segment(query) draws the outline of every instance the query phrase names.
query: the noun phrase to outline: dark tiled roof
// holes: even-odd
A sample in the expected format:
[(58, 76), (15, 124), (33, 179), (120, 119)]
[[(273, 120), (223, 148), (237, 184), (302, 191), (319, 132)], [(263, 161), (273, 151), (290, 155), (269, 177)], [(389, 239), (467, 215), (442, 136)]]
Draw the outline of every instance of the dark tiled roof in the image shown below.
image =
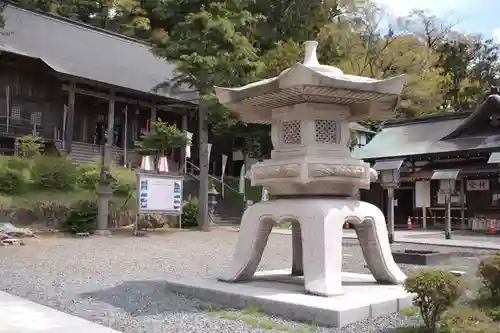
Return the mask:
[[(9, 33), (4, 36), (0, 34), (0, 50), (40, 59), (56, 71), (60, 73), (143, 92), (152, 93), (168, 97), (160, 92), (155, 93), (151, 90), (160, 83), (171, 80), (174, 76), (172, 65), (165, 61), (154, 56), (150, 51), (150, 46), (135, 40), (86, 25), (49, 15), (25, 10), (12, 6), (7, 6), (3, 14), (6, 21), (5, 31)], [(177, 99), (189, 100), (193, 98), (192, 94), (183, 93), (173, 97)]]
[(415, 118), (407, 120), (397, 120), (386, 123), (382, 131), (375, 136), (367, 145), (354, 150), (353, 155), (364, 160), (376, 160), (400, 157), (406, 157), (474, 150), (500, 150), (500, 134), (467, 136), (451, 135), (462, 130), (465, 126), (492, 107), (499, 107), (490, 101), (499, 97), (495, 95), (489, 97), (474, 113), (464, 112)]

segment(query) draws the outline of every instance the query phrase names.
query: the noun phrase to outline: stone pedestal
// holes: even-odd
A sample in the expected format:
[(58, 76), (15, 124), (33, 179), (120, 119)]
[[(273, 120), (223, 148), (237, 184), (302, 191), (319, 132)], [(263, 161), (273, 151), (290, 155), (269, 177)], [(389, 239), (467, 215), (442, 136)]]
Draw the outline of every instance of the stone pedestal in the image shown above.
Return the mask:
[(293, 232), (293, 263), (292, 274), (304, 276), (304, 283), (306, 292), (314, 295), (327, 296), (339, 295), (343, 293), (341, 280), (342, 272), (342, 232), (344, 223), (349, 223), (355, 228), (367, 264), (376, 281), (383, 284), (402, 284), (406, 277), (394, 261), (388, 241), (385, 219), (381, 211), (375, 206), (362, 201), (343, 199), (315, 198), (297, 199), (282, 199), (258, 203), (248, 207), (243, 216), (235, 254), (228, 268), (219, 278), (224, 281), (233, 282), (251, 280), (259, 264), (271, 230), (276, 223), (292, 222)]
[(271, 271), (257, 272), (252, 280), (241, 283), (225, 283), (215, 279), (198, 277), (167, 281), (167, 289), (172, 291), (235, 308), (242, 309), (250, 305), (258, 308), (267, 313), (293, 320), (301, 321), (323, 326), (342, 327), (362, 320), (371, 319), (398, 312), (412, 306), (412, 298), (410, 294), (406, 293), (402, 286), (378, 284), (369, 274), (342, 273), (341, 279), (344, 286), (344, 294), (336, 297), (322, 297), (304, 293), (304, 279), (299, 276), (290, 276), (290, 270)]

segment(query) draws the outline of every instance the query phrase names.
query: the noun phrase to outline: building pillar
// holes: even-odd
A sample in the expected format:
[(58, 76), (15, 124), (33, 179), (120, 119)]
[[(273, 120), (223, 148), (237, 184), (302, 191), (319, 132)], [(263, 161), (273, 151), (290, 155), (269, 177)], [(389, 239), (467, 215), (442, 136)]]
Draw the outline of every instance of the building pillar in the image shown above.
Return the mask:
[(82, 131), (81, 140), (86, 143), (88, 142), (88, 138), (89, 126), (88, 127), (89, 114), (87, 113), (83, 113), (82, 116)]
[(449, 191), (445, 194), (445, 238), (447, 239), (451, 239), (451, 228), (452, 230), (451, 223), (451, 190), (447, 190)]
[[(184, 173), (187, 171), (186, 168), (186, 145), (184, 145), (180, 150), (180, 166), (179, 170)], [(181, 130), (186, 136), (187, 130), (187, 115), (182, 115)]]
[(124, 123), (122, 127), (122, 144), (123, 150), (124, 166), (127, 167), (128, 165), (128, 140), (128, 125), (129, 127), (128, 118), (128, 106), (126, 106), (123, 111), (124, 117)]
[(157, 121), (157, 108), (155, 103), (153, 103), (153, 106), (151, 108), (150, 121), (153, 122), (153, 121)]
[(114, 130), (115, 108), (115, 102), (114, 93), (112, 92), (110, 96), (108, 107), (108, 118), (107, 131), (107, 135), (105, 143), (105, 163), (107, 168), (111, 167), (112, 159), (112, 148), (114, 140)]
[(64, 124), (65, 128), (64, 147), (67, 155), (70, 155), (72, 150), (72, 146), (74, 130), (74, 125), (75, 103), (75, 90), (76, 88), (74, 83), (71, 83), (68, 90), (68, 102), (66, 119), (66, 123)]
[(459, 195), (460, 200), (460, 204), (461, 230), (465, 230), (467, 225), (465, 219), (465, 180), (463, 176), (462, 175), (460, 182), (460, 197)]

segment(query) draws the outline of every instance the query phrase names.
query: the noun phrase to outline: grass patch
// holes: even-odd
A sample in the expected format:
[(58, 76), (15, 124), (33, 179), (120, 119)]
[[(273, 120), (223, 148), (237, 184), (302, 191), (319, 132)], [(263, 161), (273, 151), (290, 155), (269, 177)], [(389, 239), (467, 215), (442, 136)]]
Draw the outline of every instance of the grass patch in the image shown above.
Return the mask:
[(16, 195), (10, 196), (4, 195), (0, 195), (0, 207), (5, 208), (19, 208), (32, 209), (44, 205), (56, 204), (68, 207), (80, 200), (87, 200), (95, 198), (95, 193), (88, 191), (77, 191), (67, 192), (55, 191), (37, 191), (31, 192), (21, 195)]
[(214, 305), (207, 303), (201, 303), (197, 306), (200, 310), (210, 316), (214, 316), (228, 320), (245, 322), (249, 326), (257, 328), (261, 328), (271, 330), (277, 330), (283, 332), (311, 333), (316, 331), (316, 326), (314, 322), (309, 326), (296, 329), (292, 327), (268, 320), (263, 320), (262, 316), (263, 314), (260, 308), (255, 306), (249, 306), (238, 312), (227, 312), (217, 309)]
[(255, 306), (248, 306), (242, 310), (242, 313), (246, 315), (252, 315), (261, 314), (262, 312), (260, 308)]

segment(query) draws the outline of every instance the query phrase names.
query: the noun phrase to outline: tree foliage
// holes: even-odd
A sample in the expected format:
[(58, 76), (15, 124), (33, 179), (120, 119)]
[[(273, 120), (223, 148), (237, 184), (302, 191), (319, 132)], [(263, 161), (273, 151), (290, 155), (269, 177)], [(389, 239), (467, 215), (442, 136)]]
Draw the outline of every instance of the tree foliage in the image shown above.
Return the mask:
[(150, 131), (141, 136), (141, 140), (136, 142), (135, 147), (136, 151), (143, 155), (158, 155), (162, 153), (170, 153), (171, 149), (185, 146), (189, 142), (186, 134), (179, 130), (175, 125), (171, 125), (165, 122), (159, 120), (157, 121), (151, 122), (151, 126)]
[[(269, 140), (265, 126), (241, 124), (237, 118), (215, 103), (212, 86), (239, 86), (260, 79), (278, 75), (285, 69), (302, 60), (302, 42), (309, 39), (319, 40), (319, 62), (339, 67), (347, 74), (368, 76), (381, 79), (400, 74), (407, 74), (407, 81), (394, 117), (409, 117), (440, 112), (451, 112), (474, 108), (490, 85), (498, 85), (500, 74), (499, 45), (480, 36), (468, 36), (454, 31), (455, 20), (451, 17), (439, 17), (426, 10), (415, 10), (405, 17), (394, 17), (383, 7), (372, 1), (340, 0), (231, 0), (225, 1), (189, 0), (17, 0), (20, 6), (42, 10), (74, 19), (151, 42), (156, 55), (174, 63), (178, 77), (167, 85), (172, 89), (180, 85), (190, 86), (198, 90), (210, 109), (209, 119), (211, 132), (229, 143), (242, 142), (253, 147), (253, 141)], [(240, 140), (246, 137), (252, 140)]]

